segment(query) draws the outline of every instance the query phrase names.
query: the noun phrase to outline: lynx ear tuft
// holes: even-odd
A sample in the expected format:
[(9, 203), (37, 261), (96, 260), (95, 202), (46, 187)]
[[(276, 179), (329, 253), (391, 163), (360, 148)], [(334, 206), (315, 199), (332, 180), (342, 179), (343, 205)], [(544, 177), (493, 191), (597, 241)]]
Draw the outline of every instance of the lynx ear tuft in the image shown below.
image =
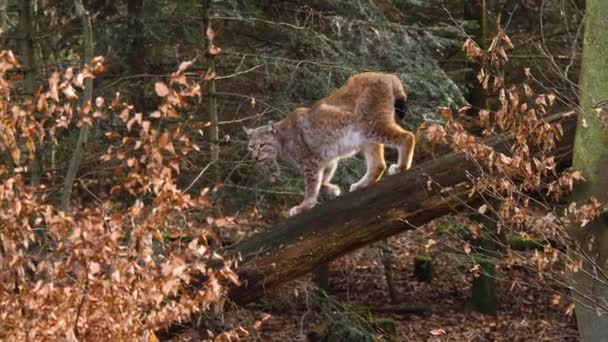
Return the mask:
[(244, 126), (242, 126), (243, 129), (246, 134), (246, 135), (250, 136), (253, 131), (253, 129), (248, 128)]
[(268, 128), (271, 133), (274, 134), (276, 133), (273, 121), (269, 121), (268, 124)]

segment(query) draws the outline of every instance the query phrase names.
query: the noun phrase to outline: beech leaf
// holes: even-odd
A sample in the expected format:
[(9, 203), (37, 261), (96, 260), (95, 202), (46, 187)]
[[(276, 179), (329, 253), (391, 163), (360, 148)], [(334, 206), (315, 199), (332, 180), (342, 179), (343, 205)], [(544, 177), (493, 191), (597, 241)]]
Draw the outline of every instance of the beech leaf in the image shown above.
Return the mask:
[(156, 94), (160, 97), (165, 97), (169, 95), (170, 91), (168, 87), (162, 82), (156, 82), (154, 87), (155, 89)]

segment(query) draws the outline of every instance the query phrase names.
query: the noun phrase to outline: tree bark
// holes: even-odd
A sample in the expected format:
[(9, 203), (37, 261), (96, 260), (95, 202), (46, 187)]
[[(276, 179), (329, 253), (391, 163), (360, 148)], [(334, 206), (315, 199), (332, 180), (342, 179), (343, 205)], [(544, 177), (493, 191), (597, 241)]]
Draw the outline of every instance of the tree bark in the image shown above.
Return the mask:
[[(208, 106), (210, 123), (209, 134), (211, 142), (210, 146), (211, 160), (215, 164), (219, 159), (219, 133), (216, 92), (216, 84), (214, 78), (209, 81), (209, 108)], [(205, 0), (202, 2), (203, 26), (203, 34), (205, 38), (205, 57), (206, 55), (209, 63), (209, 72), (214, 73), (216, 68), (215, 65), (215, 59), (214, 55), (210, 53), (210, 47), (212, 47), (214, 43), (214, 39), (213, 34), (209, 34), (211, 28), (212, 29), (209, 12), (210, 12), (211, 0)]]
[[(69, 207), (69, 203), (73, 187), (73, 183), (76, 177), (88, 139), (89, 131), (89, 126), (84, 122), (80, 129), (78, 138), (68, 169), (65, 179), (63, 191), (61, 198), (61, 209), (65, 212)], [(83, 63), (89, 63), (93, 57), (93, 37), (91, 21), (89, 16), (81, 0), (74, 0), (75, 9), (77, 15), (81, 20), (83, 28)], [(92, 101), (93, 83), (92, 78), (87, 78), (84, 82), (84, 92), (82, 101), (83, 106)]]
[[(147, 68), (145, 63), (146, 51), (145, 39), (144, 34), (145, 30), (143, 18), (144, 3), (143, 0), (129, 0), (127, 3), (127, 14), (128, 20), (127, 31), (127, 35), (131, 40), (128, 52), (126, 57), (130, 72), (136, 75), (146, 73)], [(130, 86), (131, 102), (134, 106), (135, 112), (143, 112), (149, 110), (146, 107), (146, 98), (145, 87), (138, 82)]]
[(0, 41), (4, 44), (6, 44), (6, 36), (9, 30), (9, 21), (7, 12), (8, 6), (8, 0), (0, 0)]
[[(486, 0), (463, 0), (464, 20), (478, 25), (468, 30), (467, 34), (473, 37), (473, 38), (482, 49), (485, 49), (487, 36), (487, 7)], [(467, 63), (471, 70), (466, 75), (467, 86), (466, 99), (473, 109), (467, 114), (476, 118), (480, 108), (486, 108), (486, 92), (476, 78), (482, 66), (475, 62), (469, 62)]]
[(396, 286), (395, 287), (394, 274), (392, 269), (393, 263), (393, 254), (392, 247), (388, 239), (384, 239), (379, 246), (380, 250), (380, 256), (384, 271), (385, 278), (387, 285), (388, 293), (392, 304), (397, 304), (399, 301), (399, 297)]
[[(467, 301), (468, 309), (485, 314), (495, 314), (498, 308), (498, 298), (496, 288), (495, 276), (496, 272), (496, 259), (502, 255), (498, 251), (496, 238), (501, 239), (501, 234), (496, 234), (497, 230), (496, 223), (499, 218), (492, 214), (483, 214), (476, 213), (468, 217), (480, 226), (480, 234), (476, 237), (472, 237), (471, 242), (474, 251), (471, 257), (480, 267), (479, 275), (475, 275), (472, 283), (471, 296)], [(497, 201), (490, 201), (490, 206), (495, 208), (499, 207)]]
[[(585, 34), (583, 46), (583, 58), (580, 81), (580, 105), (579, 122), (575, 139), (573, 163), (575, 168), (581, 171), (586, 181), (575, 186), (572, 199), (580, 205), (594, 195), (602, 203), (608, 202), (608, 178), (605, 174), (608, 163), (608, 134), (602, 124), (608, 122), (608, 108), (593, 105), (608, 98), (608, 64), (605, 59), (608, 52), (608, 37), (605, 33), (608, 28), (608, 2), (604, 0), (588, 0), (585, 22)], [(578, 249), (570, 251), (570, 255), (577, 260), (583, 259), (582, 270), (572, 274), (573, 295), (575, 300), (575, 310), (581, 341), (608, 341), (608, 288), (606, 275), (608, 271), (608, 214), (604, 213), (597, 219), (582, 227), (573, 224), (570, 231), (579, 244)]]
[[(452, 212), (464, 203), (469, 203), (476, 200), (475, 196), (470, 196), (470, 177), (476, 177), (480, 171), (474, 162), (469, 160), (461, 153), (452, 153), (428, 162), (396, 176), (385, 177), (378, 183), (366, 189), (346, 194), (336, 199), (320, 205), (309, 211), (281, 222), (271, 229), (248, 238), (231, 248), (228, 252), (242, 259), (237, 270), (243, 286), (230, 289), (229, 296), (238, 304), (246, 304), (261, 297), (278, 286), (312, 271), (320, 265), (369, 244), (427, 223), (441, 216)], [(576, 118), (556, 116), (549, 120), (563, 120), (564, 137), (555, 153), (559, 165), (564, 166), (570, 165)], [(508, 139), (499, 136), (486, 139), (486, 143), (500, 152), (507, 152), (509, 148)]]
[(22, 68), (24, 75), (24, 79), (23, 84), (25, 93), (30, 96), (33, 94), (35, 86), (36, 68), (34, 48), (32, 36), (33, 29), (32, 22), (32, 5), (31, 0), (23, 0), (19, 2), (19, 30), (20, 38), (19, 36), (22, 57)]
[[(19, 2), (19, 35), (22, 64), (22, 68), (24, 75), (23, 88), (24, 86), (24, 93), (28, 96), (33, 96), (37, 71), (37, 65), (35, 55), (33, 37), (33, 21), (32, 0), (23, 0)], [(37, 143), (36, 150), (34, 154), (34, 158), (31, 163), (31, 185), (38, 186), (40, 183), (42, 169), (41, 160), (41, 146)]]

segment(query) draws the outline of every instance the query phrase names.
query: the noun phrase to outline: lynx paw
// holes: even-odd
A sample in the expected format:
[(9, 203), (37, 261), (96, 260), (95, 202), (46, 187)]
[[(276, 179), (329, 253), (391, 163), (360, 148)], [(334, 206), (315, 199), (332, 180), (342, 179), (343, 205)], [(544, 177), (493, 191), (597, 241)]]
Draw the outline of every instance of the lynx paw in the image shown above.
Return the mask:
[(394, 164), (390, 166), (388, 172), (389, 175), (393, 175), (399, 173), (403, 171), (403, 168), (400, 166), (396, 164)]
[(333, 197), (337, 197), (341, 195), (341, 190), (337, 185), (331, 184), (323, 184), (322, 187), (322, 191), (327, 193), (333, 196)]
[(352, 192), (357, 190), (363, 187), (362, 185), (358, 183), (355, 183), (351, 185), (349, 191)]
[(305, 202), (297, 206), (292, 207), (289, 211), (289, 216), (294, 216), (305, 211), (310, 209), (314, 207), (316, 203), (314, 203), (310, 204)]
[(294, 216), (300, 213), (301, 212), (301, 208), (300, 210), (299, 206), (294, 206), (296, 207), (292, 207), (289, 211), (289, 217)]

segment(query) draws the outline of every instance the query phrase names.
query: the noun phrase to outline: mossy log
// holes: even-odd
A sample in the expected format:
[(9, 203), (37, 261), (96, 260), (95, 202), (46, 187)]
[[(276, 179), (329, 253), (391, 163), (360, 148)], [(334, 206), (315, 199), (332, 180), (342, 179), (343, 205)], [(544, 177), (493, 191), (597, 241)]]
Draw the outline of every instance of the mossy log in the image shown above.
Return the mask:
[(543, 250), (545, 245), (552, 244), (548, 241), (544, 241), (539, 239), (535, 239), (525, 238), (518, 235), (508, 235), (507, 240), (508, 244), (511, 249), (520, 251), (531, 250)]
[[(461, 153), (451, 153), (417, 166), (406, 172), (393, 176), (386, 176), (376, 184), (368, 188), (349, 193), (320, 205), (311, 210), (281, 222), (267, 231), (249, 237), (227, 251), (241, 260), (237, 271), (243, 285), (230, 289), (229, 297), (238, 304), (246, 304), (272, 292), (277, 287), (312, 271), (321, 265), (369, 244), (417, 227), (446, 214), (453, 212), (464, 203), (469, 203), (476, 200), (475, 196), (470, 196), (470, 179), (480, 173), (478, 167)], [(570, 166), (576, 117), (556, 115), (546, 120), (555, 122), (561, 120), (564, 136), (555, 152), (556, 161), (561, 167)], [(484, 142), (499, 152), (508, 152), (510, 144), (506, 137), (494, 136)]]

